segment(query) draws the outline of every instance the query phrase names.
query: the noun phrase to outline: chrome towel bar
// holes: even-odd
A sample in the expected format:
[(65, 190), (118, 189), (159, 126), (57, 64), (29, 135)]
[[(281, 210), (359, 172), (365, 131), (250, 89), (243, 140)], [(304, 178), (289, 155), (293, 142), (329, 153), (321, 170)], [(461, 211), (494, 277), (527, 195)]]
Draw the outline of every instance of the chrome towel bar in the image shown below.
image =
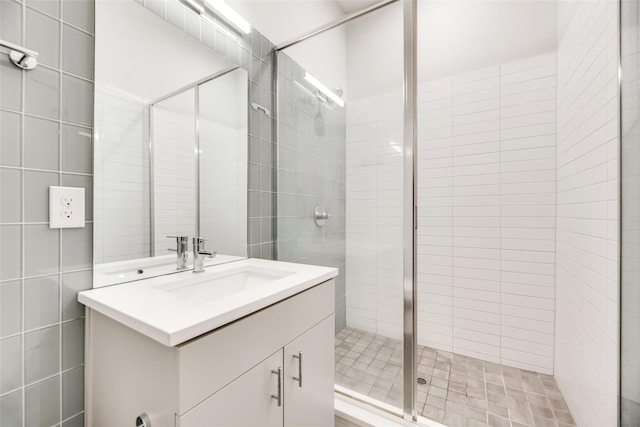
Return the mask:
[(38, 52), (33, 51), (31, 50), (6, 41), (0, 39), (0, 46), (4, 47), (9, 49), (9, 57), (12, 63), (21, 69), (30, 70), (37, 66), (37, 57), (39, 56)]

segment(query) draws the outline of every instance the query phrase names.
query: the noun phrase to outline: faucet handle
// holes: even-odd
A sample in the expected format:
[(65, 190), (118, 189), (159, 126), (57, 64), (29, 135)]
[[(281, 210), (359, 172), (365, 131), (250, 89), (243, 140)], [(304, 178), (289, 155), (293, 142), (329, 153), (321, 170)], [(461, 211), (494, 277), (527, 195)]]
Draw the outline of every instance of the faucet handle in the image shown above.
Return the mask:
[(205, 241), (208, 240), (202, 237), (193, 237), (193, 249), (194, 253), (201, 252), (199, 251), (204, 250), (205, 246)]
[(176, 239), (176, 248), (168, 248), (167, 250), (174, 252), (178, 252), (178, 247), (182, 245), (184, 247), (184, 251), (188, 242), (188, 236), (166, 236), (167, 238)]

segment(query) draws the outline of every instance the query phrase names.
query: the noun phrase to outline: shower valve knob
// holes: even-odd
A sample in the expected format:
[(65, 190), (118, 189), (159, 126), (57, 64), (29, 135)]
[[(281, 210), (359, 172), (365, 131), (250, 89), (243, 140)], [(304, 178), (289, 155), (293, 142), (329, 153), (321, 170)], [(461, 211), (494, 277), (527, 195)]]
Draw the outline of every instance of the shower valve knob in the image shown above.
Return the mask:
[(317, 206), (315, 209), (314, 214), (314, 219), (315, 223), (319, 226), (323, 226), (326, 220), (330, 218), (329, 214), (321, 206)]

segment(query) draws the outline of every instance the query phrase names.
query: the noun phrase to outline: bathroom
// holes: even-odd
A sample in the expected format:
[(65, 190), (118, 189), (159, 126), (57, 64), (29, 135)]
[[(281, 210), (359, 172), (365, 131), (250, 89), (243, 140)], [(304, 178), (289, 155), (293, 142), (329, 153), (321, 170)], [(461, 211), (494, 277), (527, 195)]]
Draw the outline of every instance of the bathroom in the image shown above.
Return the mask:
[[(287, 316), (282, 330), (315, 317), (330, 325), (330, 345), (325, 339), (319, 361), (330, 389), (331, 421), (287, 422), (287, 399), (302, 383), (303, 355), (296, 352), (283, 368), (300, 369), (292, 390), (284, 386), (284, 424), (289, 425), (565, 426), (640, 426), (640, 226), (640, 152), (637, 148), (640, 12), (637, 0), (500, 0), (289, 0), (0, 0), (0, 423), (2, 427), (103, 425), (100, 393), (127, 395), (92, 366), (118, 359), (118, 344), (101, 353), (98, 295), (117, 295), (144, 282), (177, 291), (176, 278), (215, 277), (216, 271), (252, 265), (266, 275), (269, 266), (305, 264), (333, 288), (330, 315), (317, 304), (299, 316)], [(209, 330), (184, 338), (149, 336), (159, 349), (184, 349)], [(151, 409), (132, 408), (126, 425), (164, 425)], [(256, 315), (311, 292), (329, 292), (319, 285), (279, 302), (265, 302)], [(270, 372), (265, 405), (278, 408), (275, 375)], [(257, 334), (243, 331), (229, 344), (262, 342)], [(326, 390), (328, 385), (310, 372), (303, 383)], [(182, 425), (233, 425), (221, 416), (208, 423), (177, 421)], [(230, 405), (238, 413), (249, 406), (245, 398)], [(172, 321), (189, 318), (184, 314), (163, 315)], [(204, 274), (189, 272), (198, 262)]]

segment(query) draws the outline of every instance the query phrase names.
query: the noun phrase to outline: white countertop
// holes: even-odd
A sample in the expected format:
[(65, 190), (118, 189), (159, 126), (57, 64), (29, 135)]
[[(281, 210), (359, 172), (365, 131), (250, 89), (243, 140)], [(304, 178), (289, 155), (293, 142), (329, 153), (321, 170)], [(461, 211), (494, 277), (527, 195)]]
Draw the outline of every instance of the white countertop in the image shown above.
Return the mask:
[[(209, 267), (202, 274), (189, 271), (84, 291), (78, 294), (78, 301), (88, 307), (129, 327), (167, 346), (175, 346), (296, 294), (337, 276), (339, 270), (334, 268), (256, 259), (246, 259)], [(243, 291), (224, 295), (224, 277), (231, 277), (244, 269), (264, 269), (268, 273), (276, 270), (282, 277), (275, 276), (264, 283), (249, 287)], [(217, 282), (209, 286), (205, 284), (209, 280)], [(212, 296), (211, 292), (223, 293), (219, 296)]]

